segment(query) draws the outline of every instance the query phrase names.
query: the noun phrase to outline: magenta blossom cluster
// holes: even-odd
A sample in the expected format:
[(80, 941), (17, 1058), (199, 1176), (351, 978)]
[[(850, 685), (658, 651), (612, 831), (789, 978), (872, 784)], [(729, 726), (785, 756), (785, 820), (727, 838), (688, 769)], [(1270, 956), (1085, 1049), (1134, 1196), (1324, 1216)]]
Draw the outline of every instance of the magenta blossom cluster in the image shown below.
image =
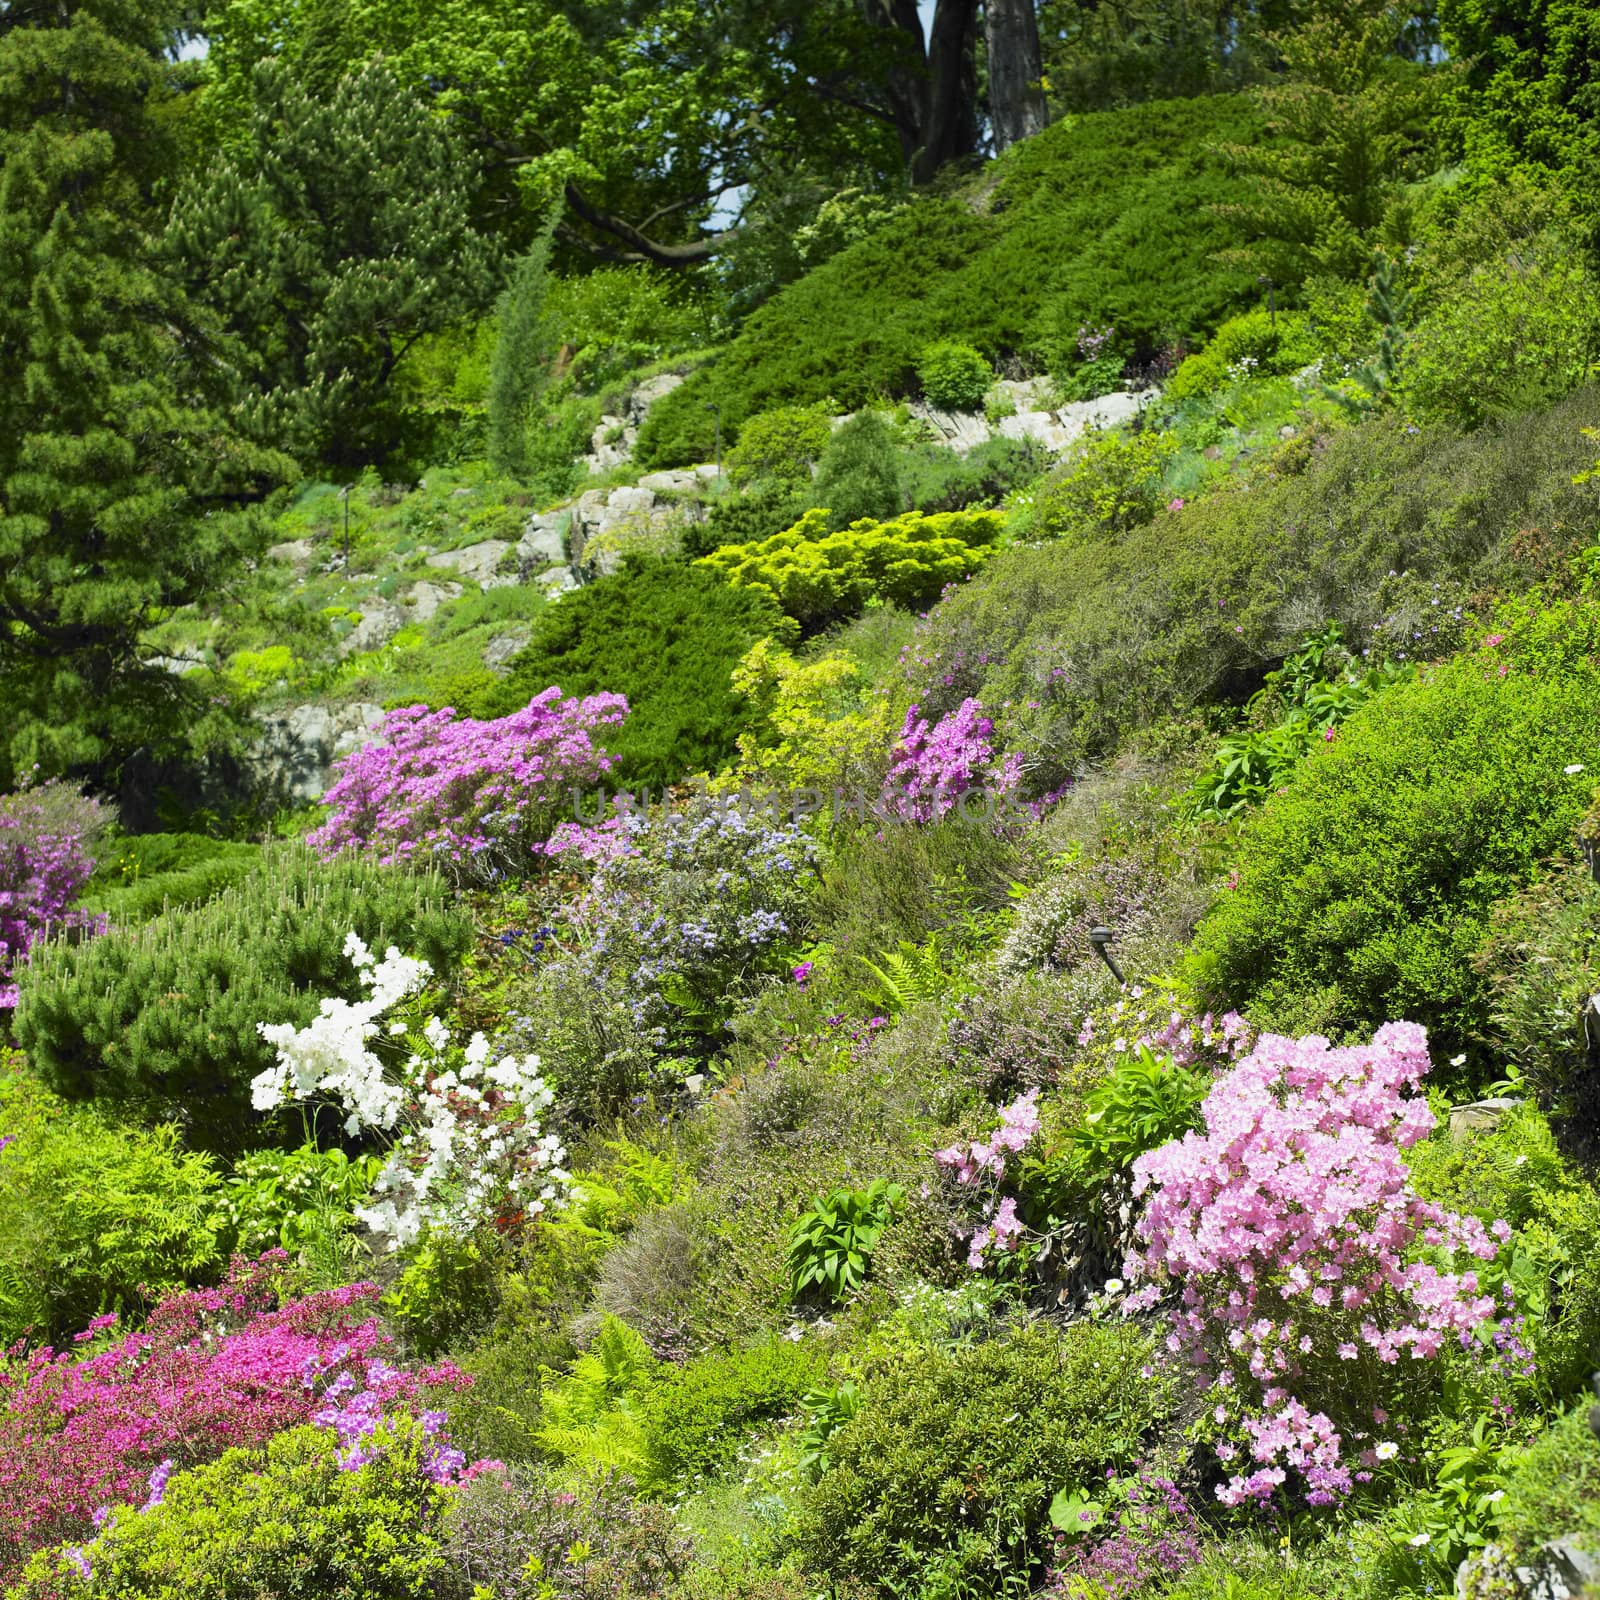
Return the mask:
[(1168, 1478), (1143, 1470), (1124, 1478), (1108, 1470), (1104, 1519), (1109, 1529), (1092, 1542), (1080, 1545), (1063, 1540), (1057, 1551), (1058, 1567), (1052, 1574), (1052, 1592), (1070, 1600), (1119, 1600), (1144, 1592), (1197, 1564), (1202, 1552), (1201, 1524), (1179, 1488)]
[(606, 693), (567, 699), (553, 686), (511, 716), (487, 721), (458, 717), (453, 707), (433, 712), (421, 704), (389, 712), (374, 743), (345, 757), (325, 800), (332, 814), (309, 838), (325, 856), (351, 847), (374, 850), (382, 863), (436, 866), (457, 882), (487, 881), (525, 867), (538, 858), (576, 790), (597, 781), (612, 765), (595, 736), (626, 718), (628, 707), (623, 696)]
[(1021, 1154), (1036, 1137), (1040, 1127), (1038, 1103), (1039, 1091), (1036, 1087), (999, 1110), (1000, 1125), (984, 1139), (952, 1145), (934, 1153), (934, 1163), (954, 1173), (957, 1183), (967, 1188), (983, 1184), (989, 1190), (984, 1219), (969, 1240), (968, 1266), (976, 1271), (986, 1265), (991, 1249), (1007, 1255), (1014, 1252), (1025, 1230), (1017, 1212), (1016, 1198), (997, 1192), (1008, 1170), (1008, 1157)]
[[(415, 1392), (415, 1382), (409, 1375), (378, 1357), (367, 1361), (364, 1384), (346, 1367), (329, 1383), (312, 1418), (317, 1425), (333, 1428), (340, 1444), (336, 1460), (342, 1471), (355, 1471), (380, 1456), (389, 1442), (384, 1426), (395, 1406), (409, 1400)], [(440, 1437), (448, 1418), (444, 1411), (425, 1409), (416, 1412), (416, 1420), (426, 1441), (420, 1461), (421, 1470), (434, 1483), (444, 1485), (456, 1483), (467, 1467), (467, 1456)], [(490, 1464), (478, 1463), (479, 1471)]]
[(1205, 1128), (1135, 1160), (1134, 1193), (1150, 1195), (1125, 1272), (1143, 1287), (1127, 1302), (1130, 1310), (1152, 1305), (1173, 1285), (1180, 1291), (1168, 1347), (1189, 1356), (1210, 1378), (1217, 1396), (1216, 1422), (1233, 1433), (1217, 1447), (1226, 1462), (1246, 1448), (1256, 1467), (1238, 1472), (1217, 1492), (1225, 1504), (1268, 1500), (1296, 1471), (1312, 1504), (1332, 1504), (1354, 1486), (1347, 1458), (1366, 1437), (1366, 1423), (1431, 1370), (1424, 1365), (1454, 1341), (1465, 1344), (1495, 1308), (1473, 1270), (1453, 1270), (1457, 1255), (1492, 1261), (1498, 1248), (1481, 1223), (1426, 1202), (1414, 1190), (1402, 1153), (1427, 1135), (1436, 1120), (1418, 1089), (1430, 1065), (1425, 1031), (1413, 1023), (1393, 1022), (1380, 1029), (1369, 1046), (1334, 1048), (1322, 1037), (1263, 1036), (1249, 1055), (1218, 1080), (1202, 1106)]
[(70, 907), (94, 870), (95, 862), (88, 852), (87, 841), (102, 825), (98, 805), (65, 785), (53, 782), (0, 797), (0, 1009), (14, 1008), (18, 998), (16, 978), (31, 946), (48, 932), (103, 931), (106, 919)]
[(997, 759), (993, 742), (994, 725), (977, 699), (970, 697), (931, 727), (916, 704), (908, 708), (900, 737), (894, 747), (885, 786), (889, 810), (911, 821), (935, 821), (949, 814), (969, 791), (980, 787), (997, 797), (1012, 794), (1020, 781), (1022, 757), (1016, 753)]
[[(166, 1473), (214, 1459), (229, 1448), (259, 1445), (284, 1428), (311, 1422), (329, 1390), (348, 1372), (363, 1372), (388, 1342), (374, 1312), (379, 1290), (366, 1282), (294, 1299), (288, 1296), (285, 1254), (277, 1250), (254, 1263), (238, 1262), (222, 1287), (172, 1295), (156, 1307), (143, 1327), (87, 1355), (41, 1349), (16, 1357), (0, 1378), (0, 1583), (10, 1580), (32, 1549), (90, 1535), (103, 1508), (142, 1501), (166, 1482)], [(437, 1385), (460, 1388), (469, 1380), (448, 1363), (434, 1369), (397, 1375), (385, 1394), (391, 1403)], [(87, 1334), (108, 1336), (115, 1318), (103, 1318)]]

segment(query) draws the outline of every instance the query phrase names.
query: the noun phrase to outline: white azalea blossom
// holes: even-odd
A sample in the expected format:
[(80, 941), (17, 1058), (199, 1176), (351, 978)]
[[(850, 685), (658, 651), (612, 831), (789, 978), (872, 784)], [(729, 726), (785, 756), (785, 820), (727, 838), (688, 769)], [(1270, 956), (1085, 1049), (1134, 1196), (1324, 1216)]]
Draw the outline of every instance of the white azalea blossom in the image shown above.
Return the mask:
[[(535, 1216), (562, 1199), (570, 1183), (561, 1140), (543, 1130), (538, 1117), (554, 1100), (535, 1056), (505, 1056), (486, 1070), (491, 1045), (479, 1032), (459, 1052), (441, 1020), (431, 1017), (421, 1031), (429, 1053), (413, 1053), (399, 1067), (384, 1061), (371, 1046), (380, 1036), (397, 1037), (407, 1031), (402, 1022), (379, 1028), (382, 1014), (424, 988), (431, 967), (390, 947), (380, 964), (353, 931), (344, 946), (369, 994), (359, 1002), (326, 998), (310, 1025), (258, 1023), (258, 1030), (277, 1050), (277, 1063), (252, 1081), (252, 1103), (259, 1111), (319, 1095), (336, 1099), (346, 1112), (345, 1129), (351, 1135), (372, 1131), (390, 1137), (390, 1154), (375, 1183), (371, 1201), (355, 1215), (397, 1251), (432, 1230), (466, 1234), (537, 1179), (540, 1197), (522, 1208)], [(463, 1080), (483, 1078), (484, 1089)]]

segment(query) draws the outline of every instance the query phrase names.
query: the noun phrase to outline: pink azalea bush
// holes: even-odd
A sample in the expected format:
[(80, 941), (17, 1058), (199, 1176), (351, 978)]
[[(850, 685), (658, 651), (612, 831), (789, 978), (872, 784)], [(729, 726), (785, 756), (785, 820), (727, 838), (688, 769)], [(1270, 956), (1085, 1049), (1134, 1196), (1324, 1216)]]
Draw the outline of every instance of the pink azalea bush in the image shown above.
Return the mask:
[(389, 712), (376, 742), (345, 757), (325, 798), (332, 814), (309, 839), (326, 856), (351, 847), (373, 850), (381, 863), (435, 866), (458, 882), (489, 880), (530, 864), (545, 852), (546, 840), (573, 802), (573, 794), (608, 771), (612, 763), (596, 736), (625, 718), (629, 709), (623, 696), (606, 693), (567, 699), (553, 686), (507, 717), (486, 721), (459, 717), (452, 707), (433, 712), (421, 704)]
[(32, 1550), (91, 1535), (107, 1507), (145, 1502), (157, 1477), (214, 1459), (232, 1447), (259, 1445), (284, 1428), (317, 1421), (338, 1428), (342, 1441), (359, 1442), (360, 1428), (373, 1411), (404, 1405), (426, 1386), (462, 1387), (468, 1380), (450, 1364), (410, 1374), (382, 1359), (389, 1342), (375, 1314), (378, 1287), (360, 1283), (295, 1299), (288, 1296), (286, 1255), (279, 1250), (254, 1263), (239, 1261), (220, 1288), (177, 1294), (160, 1303), (140, 1331), (114, 1338), (115, 1316), (96, 1319), (77, 1341), (112, 1340), (88, 1356), (74, 1350), (15, 1352), (0, 1374), (0, 1582), (9, 1582)]
[[(1453, 1270), (1457, 1254), (1490, 1262), (1498, 1248), (1481, 1223), (1424, 1201), (1415, 1191), (1402, 1153), (1427, 1135), (1436, 1120), (1417, 1088), (1430, 1066), (1425, 1030), (1410, 1022), (1381, 1027), (1370, 1045), (1335, 1049), (1322, 1037), (1262, 1036), (1251, 1053), (1218, 1080), (1202, 1106), (1205, 1127), (1134, 1161), (1135, 1194), (1150, 1194), (1125, 1271), (1140, 1287), (1127, 1309), (1153, 1306), (1171, 1286), (1180, 1291), (1168, 1348), (1186, 1355), (1211, 1379), (1221, 1459), (1251, 1458), (1217, 1492), (1226, 1505), (1268, 1500), (1295, 1471), (1311, 1504), (1330, 1504), (1351, 1492), (1359, 1468), (1387, 1457), (1371, 1433), (1413, 1388), (1434, 1381), (1428, 1364), (1453, 1341), (1465, 1346), (1496, 1307), (1472, 1270)], [(1510, 1229), (1497, 1222), (1491, 1232), (1504, 1240)]]
[(911, 821), (937, 821), (958, 807), (967, 793), (977, 788), (998, 799), (1014, 793), (1021, 776), (1021, 755), (995, 756), (992, 722), (977, 699), (970, 697), (931, 727), (916, 704), (908, 708), (900, 737), (891, 753), (891, 764), (885, 783), (886, 809)]
[(74, 929), (101, 931), (105, 919), (70, 907), (95, 868), (88, 846), (104, 823), (98, 803), (77, 793), (71, 786), (53, 781), (0, 798), (0, 1009), (14, 1008), (18, 998), (16, 978), (31, 946), (49, 930), (59, 932)]

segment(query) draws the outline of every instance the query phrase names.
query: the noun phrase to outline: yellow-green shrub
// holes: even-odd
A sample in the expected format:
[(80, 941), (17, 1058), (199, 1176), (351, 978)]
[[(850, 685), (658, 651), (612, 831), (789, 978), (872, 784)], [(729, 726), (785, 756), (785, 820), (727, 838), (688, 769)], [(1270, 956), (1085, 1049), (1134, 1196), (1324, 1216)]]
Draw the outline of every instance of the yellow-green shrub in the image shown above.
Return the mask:
[(791, 528), (758, 543), (721, 547), (697, 563), (725, 576), (732, 585), (763, 590), (802, 624), (816, 625), (832, 617), (853, 613), (872, 600), (917, 609), (932, 602), (946, 585), (969, 576), (991, 554), (1004, 522), (997, 512), (910, 513), (883, 523), (863, 519), (836, 533), (827, 532), (828, 510), (812, 509)]

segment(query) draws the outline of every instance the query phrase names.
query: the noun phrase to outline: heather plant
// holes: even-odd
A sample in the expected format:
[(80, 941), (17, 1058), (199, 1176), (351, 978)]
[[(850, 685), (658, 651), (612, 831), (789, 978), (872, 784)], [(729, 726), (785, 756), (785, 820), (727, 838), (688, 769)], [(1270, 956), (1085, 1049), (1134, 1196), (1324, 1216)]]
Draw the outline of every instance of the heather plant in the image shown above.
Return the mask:
[(452, 708), (433, 711), (418, 705), (389, 712), (375, 741), (345, 757), (325, 800), (332, 814), (308, 839), (326, 855), (357, 848), (374, 853), (380, 864), (436, 868), (457, 883), (490, 880), (527, 869), (540, 857), (551, 830), (566, 811), (570, 789), (594, 782), (611, 769), (611, 760), (595, 737), (627, 716), (627, 700), (613, 693), (566, 699), (553, 686), (538, 694), (521, 710), (490, 722), (458, 717)]
[(344, 946), (350, 932), (379, 947), (402, 937), (441, 977), (451, 971), (471, 940), (471, 920), (459, 904), (444, 904), (445, 881), (431, 873), (397, 873), (350, 853), (323, 864), (309, 850), (272, 850), (249, 879), (209, 901), (71, 948), (52, 943), (40, 948), (30, 966), (15, 1020), (16, 1035), (44, 1082), (69, 1099), (93, 1098), (126, 1102), (177, 1119), (192, 1146), (232, 1153), (272, 1141), (284, 1126), (252, 1110), (250, 1081), (273, 1062), (272, 1048), (256, 1030), (261, 1019), (304, 1025), (316, 1015), (320, 995), (344, 986), (352, 975)]
[(66, 934), (101, 931), (105, 925), (102, 917), (73, 908), (71, 904), (94, 870), (94, 860), (89, 851), (106, 822), (98, 802), (80, 795), (71, 785), (53, 780), (36, 787), (25, 785), (13, 794), (0, 796), (0, 1011), (17, 1005), (19, 969), (27, 962), (30, 948), (47, 933)]
[(841, 531), (829, 532), (829, 512), (814, 508), (791, 528), (753, 545), (720, 547), (697, 564), (717, 573), (737, 588), (752, 588), (763, 593), (804, 626), (815, 627), (831, 619), (855, 614), (871, 601), (918, 609), (933, 601), (945, 586), (972, 574), (992, 552), (1004, 521), (998, 513), (979, 511), (925, 515), (913, 512), (881, 523), (862, 518)]
[(339, 1596), (343, 1600), (435, 1600), (449, 1572), (440, 1545), (442, 1514), (451, 1499), (428, 1423), (401, 1412), (373, 1431), (366, 1459), (354, 1466), (328, 1427), (292, 1426), (250, 1447), (231, 1448), (215, 1462), (171, 1474), (171, 1461), (153, 1471), (141, 1504), (112, 1508), (98, 1535), (34, 1557), (12, 1592), (22, 1600), (74, 1600), (91, 1595), (136, 1600), (179, 1594), (217, 1600), (238, 1594)]
[(74, 1341), (96, 1344), (91, 1354), (42, 1347), (11, 1363), (6, 1406), (0, 1414), (0, 1574), (12, 1578), (28, 1551), (91, 1535), (98, 1508), (143, 1501), (151, 1473), (168, 1460), (178, 1470), (213, 1459), (232, 1447), (258, 1447), (283, 1429), (314, 1421), (317, 1412), (355, 1393), (377, 1392), (385, 1405), (407, 1403), (424, 1384), (464, 1382), (452, 1367), (411, 1375), (386, 1363), (387, 1337), (374, 1313), (378, 1289), (363, 1283), (293, 1299), (281, 1253), (250, 1264), (240, 1258), (221, 1287), (173, 1295), (159, 1304), (139, 1330), (119, 1335), (114, 1314), (95, 1319)]
[(326, 999), (310, 1025), (259, 1023), (260, 1035), (276, 1048), (277, 1062), (252, 1080), (252, 1106), (268, 1113), (286, 1102), (332, 1100), (343, 1112), (346, 1137), (378, 1137), (389, 1143), (389, 1154), (373, 1182), (374, 1200), (356, 1214), (392, 1251), (416, 1243), (427, 1232), (466, 1238), (483, 1223), (536, 1217), (557, 1200), (567, 1180), (560, 1137), (543, 1131), (541, 1115), (555, 1097), (540, 1075), (538, 1057), (506, 1054), (491, 1063), (489, 1042), (481, 1032), (459, 1047), (437, 1016), (396, 1017), (380, 1029), (380, 1020), (419, 994), (432, 972), (425, 961), (402, 956), (393, 946), (379, 962), (352, 931), (344, 949), (368, 994), (355, 1004), (338, 997)]
[(157, 1296), (211, 1279), (224, 1268), (228, 1234), (217, 1170), (209, 1156), (182, 1150), (174, 1127), (119, 1126), (91, 1107), (64, 1105), (26, 1072), (19, 1055), (0, 1062), (0, 1348), (26, 1338), (35, 1343), (62, 1340), (97, 1314), (138, 1315)]
[(1381, 1027), (1370, 1045), (1335, 1049), (1324, 1039), (1263, 1036), (1250, 1054), (1217, 1081), (1201, 1108), (1206, 1128), (1134, 1161), (1135, 1193), (1151, 1192), (1126, 1269), (1140, 1286), (1127, 1302), (1130, 1310), (1158, 1303), (1169, 1286), (1179, 1289), (1170, 1344), (1193, 1361), (1216, 1403), (1217, 1453), (1233, 1474), (1216, 1492), (1225, 1505), (1271, 1501), (1294, 1473), (1310, 1505), (1336, 1504), (1397, 1451), (1384, 1426), (1439, 1382), (1439, 1358), (1452, 1343), (1466, 1345), (1496, 1306), (1462, 1258), (1492, 1262), (1510, 1227), (1451, 1212), (1418, 1196), (1402, 1155), (1433, 1127), (1434, 1115), (1418, 1090), (1430, 1066), (1424, 1030), (1398, 1022)]

